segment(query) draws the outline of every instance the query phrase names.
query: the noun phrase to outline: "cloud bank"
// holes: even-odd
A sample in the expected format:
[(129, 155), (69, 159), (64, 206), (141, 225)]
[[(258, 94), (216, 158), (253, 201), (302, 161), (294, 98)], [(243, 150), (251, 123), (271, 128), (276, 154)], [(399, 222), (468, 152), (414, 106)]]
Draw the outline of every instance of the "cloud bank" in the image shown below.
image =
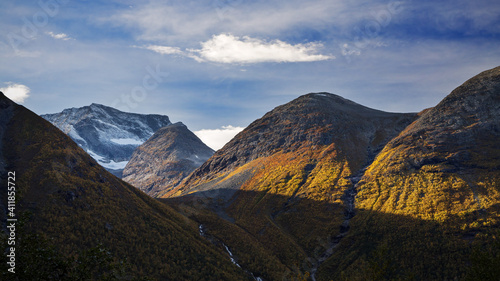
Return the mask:
[(244, 129), (244, 127), (235, 127), (230, 125), (228, 126), (224, 126), (220, 129), (204, 129), (194, 132), (206, 145), (215, 150), (219, 150), (227, 143), (236, 135)]
[(11, 82), (7, 82), (7, 87), (1, 88), (0, 87), (0, 91), (4, 93), (5, 95), (6, 96), (15, 102), (19, 103), (23, 103), (29, 96), (30, 90), (30, 88), (24, 85)]

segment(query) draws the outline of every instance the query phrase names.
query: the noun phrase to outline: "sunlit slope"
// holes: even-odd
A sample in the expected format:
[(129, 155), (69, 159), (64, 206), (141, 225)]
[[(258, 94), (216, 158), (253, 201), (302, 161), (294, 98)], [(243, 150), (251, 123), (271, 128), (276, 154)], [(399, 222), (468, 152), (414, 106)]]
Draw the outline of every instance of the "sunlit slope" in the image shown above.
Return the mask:
[(472, 212), (479, 210), (488, 210), (491, 223), (497, 223), (498, 215), (498, 205), (500, 197), (500, 67), (484, 72), (469, 80), (455, 90), (435, 107), (427, 111), (401, 134), (387, 145), (367, 171), (360, 185), (357, 200), (357, 208), (409, 215), (422, 219), (442, 221), (449, 219), (453, 216), (464, 218)]
[[(389, 113), (371, 109), (332, 94), (317, 93), (302, 96), (287, 104), (280, 106), (254, 122), (199, 168), (177, 189), (164, 196), (169, 197), (202, 194), (217, 203), (219, 216), (233, 218), (235, 224), (254, 237), (284, 264), (305, 271), (316, 263), (315, 250), (321, 241), (326, 241), (340, 234), (345, 217), (344, 193), (352, 184), (350, 178), (368, 164), (379, 150), (416, 118), (416, 114), (405, 114)], [(212, 223), (213, 232), (222, 233), (220, 224)]]
[[(496, 268), (485, 253), (499, 251), (494, 241), (498, 241), (500, 224), (500, 67), (479, 74), (456, 89), (434, 108), (424, 111), (420, 117), (387, 145), (370, 166), (357, 186), (356, 215), (351, 222), (351, 231), (340, 246), (335, 255), (320, 268), (320, 281), (349, 275), (352, 280), (364, 280), (368, 276), (378, 276), (382, 279), (448, 280), (468, 278), (475, 280), (487, 280), (477, 276), (477, 271), (469, 271), (480, 266), (482, 272), (490, 272)], [(478, 251), (484, 254), (479, 262), (472, 257)]]

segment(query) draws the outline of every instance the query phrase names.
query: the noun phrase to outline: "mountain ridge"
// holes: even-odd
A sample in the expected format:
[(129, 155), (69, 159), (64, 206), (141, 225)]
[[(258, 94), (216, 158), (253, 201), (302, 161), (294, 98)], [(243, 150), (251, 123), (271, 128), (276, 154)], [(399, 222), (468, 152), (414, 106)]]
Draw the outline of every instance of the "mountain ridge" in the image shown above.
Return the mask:
[[(0, 161), (19, 163), (22, 185), (29, 189), (20, 206), (36, 211), (41, 206), (51, 206), (44, 212), (37, 211), (37, 220), (30, 221), (30, 228), (56, 223), (66, 234), (70, 228), (102, 234), (129, 233), (144, 220), (156, 237), (143, 232), (149, 244), (163, 243), (166, 235), (180, 250), (193, 243), (200, 252), (181, 252), (182, 259), (198, 267), (223, 258), (220, 253), (228, 253), (234, 267), (203, 267), (203, 273), (216, 271), (224, 279), (261, 276), (267, 280), (488, 280), (498, 272), (500, 213), (500, 66), (483, 72), (464, 82), (434, 107), (415, 113), (390, 113), (372, 109), (335, 95), (322, 92), (306, 94), (274, 109), (255, 121), (184, 179), (176, 179), (173, 189), (154, 190), (165, 199), (155, 201), (99, 169), (95, 161), (76, 152), (58, 137), (50, 137), (54, 130), (47, 124), (42, 126), (32, 117), (24, 119), (0, 103), (0, 116), (13, 117), (9, 123), (0, 123), (0, 136), (9, 141), (0, 152)], [(148, 141), (148, 160), (165, 150), (159, 160), (175, 161), (177, 156), (169, 150), (175, 142), (188, 143), (183, 138), (165, 137), (177, 130), (188, 130), (183, 124), (177, 123), (158, 130)], [(106, 240), (120, 254), (132, 239), (127, 237), (127, 241)], [(113, 213), (120, 213), (121, 207), (131, 213), (117, 219), (100, 206), (107, 200), (113, 201), (106, 205)], [(142, 162), (157, 169), (147, 173), (158, 176), (166, 175), (161, 169), (169, 164), (151, 164), (143, 158)], [(76, 243), (72, 236), (62, 238), (58, 232), (48, 228), (46, 234)], [(141, 204), (122, 200), (132, 198), (120, 186), (136, 194)], [(68, 212), (76, 209), (83, 210), (72, 214), (81, 220), (80, 224), (68, 219)], [(93, 207), (101, 211), (104, 221), (95, 222)], [(184, 268), (169, 264), (179, 276), (187, 276)], [(131, 216), (135, 216), (126, 227), (120, 221)], [(184, 159), (192, 159), (193, 153), (186, 153)], [(53, 163), (49, 170), (42, 164)], [(207, 260), (194, 261), (193, 256)], [(139, 164), (135, 173), (143, 169)]]
[(156, 132), (160, 128), (171, 124), (170, 120), (168, 116), (156, 114), (143, 114), (123, 112), (108, 106), (92, 103), (91, 105), (78, 108), (72, 108), (66, 109), (59, 113), (40, 115), (45, 119), (49, 121), (70, 137), (88, 153), (109, 171), (120, 177), (123, 170), (126, 164), (129, 160), (134, 150)]
[[(500, 151), (497, 147), (500, 136), (500, 66), (479, 74), (455, 89), (435, 107), (411, 114), (386, 113), (367, 108), (326, 93), (313, 93), (302, 96), (265, 114), (241, 132), (185, 180), (178, 188), (164, 194), (166, 202), (177, 202), (178, 210), (194, 218), (205, 226), (207, 231), (223, 240), (240, 259), (239, 264), (252, 267), (252, 250), (229, 235), (225, 229), (242, 230), (255, 239), (250, 242), (256, 250), (260, 247), (271, 250), (278, 264), (301, 264), (298, 270), (313, 280), (343, 279), (347, 276), (352, 280), (365, 280), (376, 275), (385, 280), (401, 280), (413, 276), (419, 280), (438, 280), (470, 277), (483, 265), (473, 258), (495, 239), (495, 229), (499, 230), (500, 182)], [(475, 268), (468, 271), (468, 264)]]
[[(344, 237), (349, 226), (350, 215), (349, 196), (353, 184), (352, 179), (365, 167), (384, 145), (418, 117), (416, 113), (389, 113), (368, 108), (333, 94), (321, 93), (310, 93), (302, 96), (284, 105), (277, 107), (252, 123), (180, 184), (178, 188), (164, 194), (163, 198), (176, 197), (185, 198), (180, 208), (186, 208), (190, 199), (195, 209), (207, 210), (243, 229), (252, 236), (258, 237), (262, 247), (270, 249), (282, 265), (301, 263), (306, 260), (312, 277), (320, 264), (316, 242), (331, 237)], [(215, 223), (213, 218), (195, 212), (194, 216), (210, 230), (230, 241), (236, 242), (219, 227), (226, 224), (220, 221)], [(239, 255), (247, 255), (237, 250), (242, 245), (232, 244), (232, 249)]]
[[(203, 174), (210, 168), (221, 169), (215, 174), (231, 172), (234, 167), (243, 165), (260, 157), (265, 157), (279, 150), (284, 151), (296, 149), (300, 146), (315, 145), (322, 145), (329, 142), (332, 137), (332, 133), (342, 134), (343, 142), (347, 141), (346, 133), (349, 129), (347, 125), (342, 124), (339, 129), (330, 132), (321, 131), (307, 134), (307, 124), (300, 124), (300, 118), (295, 116), (305, 117), (310, 114), (316, 123), (320, 124), (315, 127), (331, 127), (331, 122), (353, 122), (348, 118), (357, 118), (369, 115), (374, 118), (394, 118), (411, 119), (417, 114), (412, 113), (390, 113), (365, 107), (336, 95), (322, 92), (304, 95), (286, 104), (277, 107), (249, 125), (246, 129), (238, 134), (222, 149), (216, 152), (213, 157), (205, 163), (190, 176), (186, 180), (183, 184), (188, 185), (192, 184), (193, 178), (204, 178)], [(267, 132), (268, 137), (258, 130), (264, 130), (268, 123), (272, 123), (276, 131), (284, 131), (277, 140), (266, 141), (273, 132)], [(384, 135), (388, 133), (381, 129), (377, 140), (374, 135), (374, 144), (383, 141)], [(327, 110), (337, 110), (335, 117), (328, 117)], [(234, 147), (229, 155), (224, 155), (226, 147)], [(295, 124), (302, 127), (301, 129), (293, 128), (291, 124)], [(372, 145), (368, 145), (373, 150), (377, 148)], [(315, 112), (320, 112), (314, 117)], [(359, 163), (359, 167), (365, 163)], [(284, 119), (284, 123), (279, 123)], [(361, 126), (370, 126), (365, 124)]]

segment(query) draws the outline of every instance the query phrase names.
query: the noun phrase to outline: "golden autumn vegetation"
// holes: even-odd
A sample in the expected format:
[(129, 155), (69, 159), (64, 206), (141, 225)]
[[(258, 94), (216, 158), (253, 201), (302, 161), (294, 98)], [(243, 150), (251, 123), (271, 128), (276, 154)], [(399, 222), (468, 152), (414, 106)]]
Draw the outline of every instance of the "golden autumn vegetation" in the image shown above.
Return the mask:
[[(316, 102), (318, 95), (307, 95), (274, 110), (252, 124), (192, 175), (177, 195), (189, 194), (196, 199), (196, 194), (233, 187), (239, 190), (230, 199), (224, 198), (214, 210), (211, 200), (221, 200), (216, 193), (197, 211), (188, 212), (198, 221), (207, 225), (207, 231), (223, 241), (230, 241), (232, 249), (249, 268), (262, 266), (245, 261), (247, 252), (271, 253), (273, 264), (283, 264), (295, 277), (308, 275), (318, 280), (477, 280), (494, 280), (500, 252), (497, 246), (500, 211), (500, 150), (499, 145), (500, 67), (481, 74), (465, 83), (434, 108), (423, 111), (413, 123), (402, 117), (384, 115), (379, 112), (367, 112), (357, 106), (355, 111), (341, 110), (339, 106), (354, 108), (351, 103), (341, 100)], [(355, 187), (355, 216), (350, 220), (348, 195), (359, 174), (362, 179)], [(244, 247), (229, 232), (243, 232), (244, 241), (253, 241)], [(389, 139), (391, 128), (397, 132)]]

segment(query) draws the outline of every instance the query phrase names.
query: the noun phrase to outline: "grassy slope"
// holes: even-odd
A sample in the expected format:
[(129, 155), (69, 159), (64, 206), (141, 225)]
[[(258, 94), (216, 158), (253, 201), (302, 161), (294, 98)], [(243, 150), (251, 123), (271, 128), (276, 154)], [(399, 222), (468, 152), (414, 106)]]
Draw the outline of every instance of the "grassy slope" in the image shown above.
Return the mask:
[[(365, 165), (369, 158), (369, 154), (412, 121), (415, 115), (392, 114), (371, 110), (334, 96), (313, 94), (304, 96), (286, 105), (279, 107), (253, 123), (192, 175), (177, 193), (213, 192), (207, 197), (221, 197), (217, 189), (234, 188), (240, 189), (229, 203), (220, 203), (224, 208), (225, 214), (234, 219), (234, 224), (215, 220), (203, 211), (187, 211), (197, 220), (208, 226), (208, 231), (227, 243), (241, 260), (241, 264), (252, 271), (261, 271), (266, 265), (252, 260), (252, 256), (270, 254), (269, 258), (274, 264), (275, 271), (267, 273), (279, 279), (310, 270), (329, 245), (334, 237), (340, 234), (345, 208), (342, 198), (350, 183), (348, 177), (352, 176)], [(243, 231), (247, 234), (244, 239), (253, 245), (250, 250), (229, 233)], [(213, 202), (200, 205), (194, 207), (213, 206)], [(253, 248), (254, 254), (249, 255)]]
[[(441, 280), (465, 277), (471, 264), (470, 258), (473, 249), (488, 248), (497, 237), (500, 224), (500, 151), (499, 143), (500, 135), (500, 122), (498, 116), (500, 104), (500, 68), (496, 68), (471, 79), (458, 88), (433, 109), (427, 111), (395, 139), (388, 144), (369, 168), (359, 185), (356, 201), (358, 213), (353, 220), (352, 231), (336, 255), (325, 264), (322, 271), (322, 281), (333, 277), (341, 277), (341, 270), (347, 276), (358, 276), (360, 280), (378, 271), (379, 277), (389, 279), (413, 278), (419, 280)], [(380, 270), (384, 262), (390, 266)]]

